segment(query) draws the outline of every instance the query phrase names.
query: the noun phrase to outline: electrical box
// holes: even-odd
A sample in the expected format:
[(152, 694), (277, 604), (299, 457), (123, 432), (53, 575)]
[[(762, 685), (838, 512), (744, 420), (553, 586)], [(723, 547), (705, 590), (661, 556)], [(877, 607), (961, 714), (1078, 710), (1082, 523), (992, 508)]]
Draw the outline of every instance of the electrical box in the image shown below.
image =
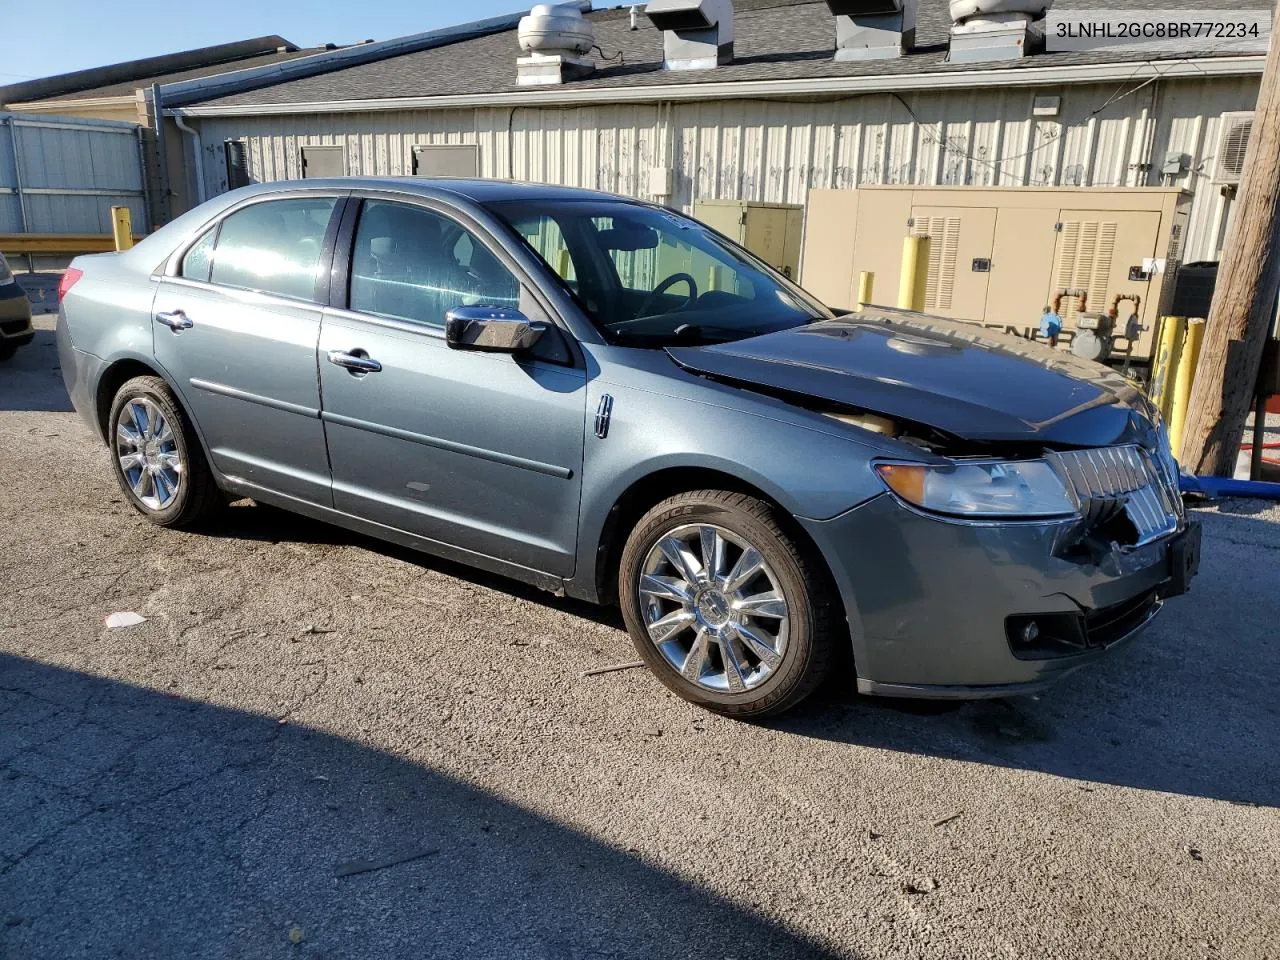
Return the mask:
[[(1168, 313), (1189, 216), (1190, 194), (1172, 188), (1011, 188), (867, 186), (851, 190), (811, 190), (804, 230), (802, 285), (832, 307), (855, 307), (860, 271), (874, 272), (873, 302), (893, 304), (898, 287), (903, 237), (914, 235), (931, 237), (924, 312), (974, 322), (1029, 338), (1038, 337), (1040, 318), (1047, 306), (1064, 319), (1058, 346), (1069, 348), (1075, 335), (1077, 314), (1094, 316), (1116, 310), (1115, 335), (1109, 343), (1111, 361), (1146, 363), (1151, 355), (1157, 318)], [(1123, 334), (1136, 331), (1129, 320), (1136, 312), (1141, 330), (1133, 341)]]
[(804, 206), (721, 200), (697, 201), (692, 212), (695, 218), (728, 237), (792, 279), (798, 277), (804, 212)]

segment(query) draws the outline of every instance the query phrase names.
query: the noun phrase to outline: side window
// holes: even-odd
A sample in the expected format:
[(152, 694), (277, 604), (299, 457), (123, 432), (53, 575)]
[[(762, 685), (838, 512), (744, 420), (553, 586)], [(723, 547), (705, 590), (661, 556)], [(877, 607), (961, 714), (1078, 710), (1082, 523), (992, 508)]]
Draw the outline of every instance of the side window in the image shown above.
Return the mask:
[(337, 199), (308, 197), (263, 202), (242, 209), (223, 220), (214, 253), (210, 279), (214, 283), (312, 301), (323, 252), (324, 237)]
[(560, 226), (551, 216), (538, 215), (519, 220), (514, 225), (517, 230), (542, 258), (571, 288), (576, 289), (577, 271)]
[(217, 224), (204, 233), (196, 243), (189, 248), (183, 258), (181, 266), (181, 277), (208, 282), (213, 259), (214, 244), (217, 234)]
[(356, 232), (351, 271), (350, 310), (442, 327), (446, 312), (458, 306), (479, 304), (517, 306), (521, 290), (517, 279), (485, 246), (451, 220), (424, 208), (391, 202), (366, 201)]

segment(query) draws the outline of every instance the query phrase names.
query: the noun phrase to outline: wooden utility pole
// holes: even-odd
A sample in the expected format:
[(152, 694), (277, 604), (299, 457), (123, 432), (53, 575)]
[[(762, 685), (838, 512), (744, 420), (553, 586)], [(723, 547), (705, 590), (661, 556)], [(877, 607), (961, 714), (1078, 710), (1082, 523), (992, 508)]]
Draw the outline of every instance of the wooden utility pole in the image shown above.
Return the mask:
[[(1217, 278), (1179, 458), (1184, 470), (1199, 475), (1233, 475), (1242, 435), (1253, 397), (1265, 344), (1274, 323), (1280, 287), (1280, 44), (1273, 34), (1263, 74), (1233, 216)], [(1280, 5), (1272, 22), (1280, 21)]]

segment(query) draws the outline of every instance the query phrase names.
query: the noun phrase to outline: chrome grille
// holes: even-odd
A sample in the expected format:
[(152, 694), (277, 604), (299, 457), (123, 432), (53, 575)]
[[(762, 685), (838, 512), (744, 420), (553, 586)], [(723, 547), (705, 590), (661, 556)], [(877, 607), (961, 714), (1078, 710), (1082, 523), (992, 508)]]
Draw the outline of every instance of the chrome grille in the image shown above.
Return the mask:
[(1138, 546), (1175, 532), (1178, 526), (1181, 503), (1176, 486), (1176, 476), (1171, 482), (1167, 470), (1161, 469), (1143, 449), (1134, 445), (1048, 453), (1046, 457), (1072, 489), (1077, 500), (1086, 526), (1102, 523), (1123, 510), (1138, 532)]

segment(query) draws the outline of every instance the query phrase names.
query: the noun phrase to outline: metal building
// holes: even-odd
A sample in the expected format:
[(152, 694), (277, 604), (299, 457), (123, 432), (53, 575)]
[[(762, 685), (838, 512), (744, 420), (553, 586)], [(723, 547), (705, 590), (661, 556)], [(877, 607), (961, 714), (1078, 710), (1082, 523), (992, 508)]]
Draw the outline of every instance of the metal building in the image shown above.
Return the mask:
[(921, 3), (913, 39), (890, 59), (835, 59), (836, 22), (827, 3), (809, 0), (736, 0), (732, 61), (692, 73), (664, 69), (664, 31), (624, 8), (589, 14), (597, 48), (590, 74), (528, 87), (518, 80), (515, 19), (472, 25), (406, 52), (364, 52), (365, 61), (291, 77), (288, 64), (240, 85), (187, 83), (163, 94), (170, 111), (193, 129), (191, 175), (205, 197), (229, 188), (234, 167), (255, 181), (303, 177), (315, 170), (370, 175), (463, 173), (593, 187), (649, 199), (689, 211), (702, 199), (804, 204), (811, 188), (852, 188), (864, 184), (1012, 186), (1174, 186), (1193, 194), (1184, 261), (1215, 259), (1221, 247), (1253, 106), (1264, 59), (1260, 54), (1031, 53), (1007, 60), (956, 62), (948, 53), (951, 23), (940, 0)]
[(146, 210), (138, 125), (124, 122), (0, 113), (0, 234), (102, 234), (111, 232), (110, 206), (128, 206), (140, 223), (145, 221)]

